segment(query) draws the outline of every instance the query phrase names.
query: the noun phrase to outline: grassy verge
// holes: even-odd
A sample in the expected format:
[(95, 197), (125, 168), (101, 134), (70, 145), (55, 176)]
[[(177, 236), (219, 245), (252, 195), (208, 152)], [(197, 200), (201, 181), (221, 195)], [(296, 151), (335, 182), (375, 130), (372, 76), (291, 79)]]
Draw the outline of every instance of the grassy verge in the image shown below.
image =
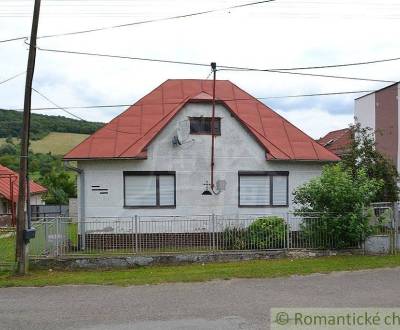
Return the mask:
[(299, 259), (293, 260), (287, 259), (222, 263), (207, 264), (203, 265), (198, 264), (175, 266), (165, 266), (143, 267), (126, 270), (94, 271), (33, 271), (25, 277), (18, 277), (6, 272), (0, 273), (0, 287), (23, 286), (36, 286), (78, 284), (115, 285), (136, 285), (178, 282), (195, 282), (219, 279), (246, 278), (266, 278), (281, 277), (293, 275), (305, 275), (315, 273), (326, 273), (334, 271), (346, 271), (387, 267), (400, 267), (400, 256), (336, 256), (310, 259)]
[(14, 261), (15, 257), (15, 232), (10, 231), (6, 232), (0, 231), (0, 264), (5, 263), (11, 263)]

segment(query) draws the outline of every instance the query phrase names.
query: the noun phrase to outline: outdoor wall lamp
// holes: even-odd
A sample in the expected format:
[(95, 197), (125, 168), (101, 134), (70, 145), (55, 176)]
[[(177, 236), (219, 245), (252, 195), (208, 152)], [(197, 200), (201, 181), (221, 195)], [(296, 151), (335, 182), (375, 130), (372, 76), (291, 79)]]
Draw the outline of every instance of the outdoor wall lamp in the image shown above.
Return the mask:
[(205, 184), (202, 184), (206, 187), (205, 189), (202, 193), (203, 196), (208, 196), (212, 195), (212, 192), (210, 190), (210, 184), (208, 182), (207, 180)]

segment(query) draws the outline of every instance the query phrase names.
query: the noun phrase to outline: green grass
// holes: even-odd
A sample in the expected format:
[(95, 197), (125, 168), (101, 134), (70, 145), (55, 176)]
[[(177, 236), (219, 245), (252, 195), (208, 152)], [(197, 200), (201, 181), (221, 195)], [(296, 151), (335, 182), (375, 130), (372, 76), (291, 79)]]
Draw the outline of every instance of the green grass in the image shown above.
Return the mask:
[[(54, 155), (64, 155), (90, 135), (86, 135), (88, 134), (69, 133), (51, 132), (46, 136), (42, 139), (38, 140), (31, 140), (31, 150), (36, 153), (46, 153), (50, 152)], [(0, 138), (0, 146), (5, 143), (6, 138)], [(14, 138), (14, 143), (18, 143), (18, 139)]]
[(63, 155), (80, 143), (90, 135), (85, 134), (65, 133), (51, 132), (41, 140), (33, 141), (31, 143), (31, 147), (33, 152), (38, 153), (46, 153), (50, 152), (54, 155)]
[(247, 261), (239, 262), (183, 265), (179, 266), (165, 266), (143, 267), (128, 270), (90, 271), (63, 271), (33, 270), (29, 275), (22, 277), (12, 275), (8, 272), (0, 273), (0, 287), (25, 286), (39, 286), (77, 284), (116, 285), (122, 286), (179, 282), (196, 282), (220, 279), (245, 278), (265, 278), (284, 277), (294, 275), (305, 275), (315, 273), (328, 273), (334, 271), (347, 271), (388, 267), (400, 267), (400, 256), (394, 256), (340, 256), (292, 260), (290, 259)]
[(9, 264), (13, 264), (15, 259), (15, 233), (7, 232), (0, 231), (0, 268), (2, 265)]

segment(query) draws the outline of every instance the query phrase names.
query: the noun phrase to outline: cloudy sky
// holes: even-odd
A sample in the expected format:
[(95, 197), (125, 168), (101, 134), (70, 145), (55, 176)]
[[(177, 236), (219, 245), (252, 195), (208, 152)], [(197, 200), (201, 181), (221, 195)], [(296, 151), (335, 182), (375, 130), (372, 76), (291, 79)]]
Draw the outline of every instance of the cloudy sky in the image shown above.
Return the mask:
[[(390, 0), (306, 0), (278, 0), (254, 6), (220, 11), (210, 14), (187, 18), (133, 26), (77, 35), (38, 39), (38, 46), (45, 48), (205, 63), (215, 62), (220, 65), (263, 68), (284, 68), (347, 63), (399, 57), (400, 41), (397, 35), (400, 16), (400, 1)], [(106, 104), (131, 104), (169, 78), (183, 78), (206, 79), (210, 72), (210, 68), (54, 53), (38, 51), (34, 87), (58, 105), (67, 107)], [(252, 1), (248, 0), (171, 0), (167, 1), (157, 0), (43, 0), (38, 36), (121, 24), (189, 13), (203, 10), (223, 8)], [(218, 71), (218, 79), (229, 79), (255, 97), (285, 96), (301, 94), (365, 90), (375, 90), (390, 83), (299, 76), (286, 74), (258, 72)], [(270, 98), (263, 101), (316, 139), (331, 130), (345, 127), (352, 121), (354, 98), (363, 94), (292, 98)], [(0, 40), (29, 35), (34, 0), (0, 0)], [(342, 68), (316, 69), (301, 72), (368, 78), (391, 81), (400, 81), (399, 60), (383, 63)], [(21, 40), (0, 44), (0, 82), (26, 70), (27, 45)], [(0, 108), (17, 109), (23, 107), (24, 75), (0, 85)], [(76, 109), (71, 112), (87, 120), (108, 121), (125, 109), (121, 107), (101, 109)], [(33, 98), (33, 107), (52, 107), (49, 102), (35, 94)], [(60, 110), (40, 112), (66, 115)]]

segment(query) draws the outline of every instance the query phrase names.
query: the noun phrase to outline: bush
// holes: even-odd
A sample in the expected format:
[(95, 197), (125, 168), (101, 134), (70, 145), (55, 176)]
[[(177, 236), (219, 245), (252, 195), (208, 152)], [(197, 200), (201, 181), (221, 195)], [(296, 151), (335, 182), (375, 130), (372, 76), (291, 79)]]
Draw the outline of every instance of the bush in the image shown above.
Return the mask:
[(259, 249), (268, 249), (283, 248), (285, 244), (287, 230), (287, 226), (284, 219), (280, 217), (276, 216), (270, 216), (266, 217), (259, 218), (249, 226), (250, 246)]
[(223, 234), (224, 248), (235, 250), (254, 249), (275, 249), (284, 248), (286, 239), (287, 226), (283, 218), (276, 216), (270, 216), (266, 217), (257, 218), (248, 228), (239, 228), (231, 227), (226, 229)]
[[(372, 202), (373, 202), (377, 192), (383, 184), (382, 180), (377, 180), (369, 178), (364, 170), (358, 170), (357, 175), (353, 176), (351, 171), (343, 169), (340, 165), (325, 166), (321, 176), (298, 188), (294, 193), (294, 201), (296, 205), (296, 214), (302, 216), (302, 214), (318, 214), (318, 221), (304, 221), (301, 229), (303, 238), (311, 242), (315, 242), (323, 246), (317, 247), (333, 247), (342, 248), (354, 246), (355, 242), (359, 242), (371, 233), (371, 227), (369, 224), (369, 217), (365, 209)], [(321, 237), (327, 238), (321, 241)]]

